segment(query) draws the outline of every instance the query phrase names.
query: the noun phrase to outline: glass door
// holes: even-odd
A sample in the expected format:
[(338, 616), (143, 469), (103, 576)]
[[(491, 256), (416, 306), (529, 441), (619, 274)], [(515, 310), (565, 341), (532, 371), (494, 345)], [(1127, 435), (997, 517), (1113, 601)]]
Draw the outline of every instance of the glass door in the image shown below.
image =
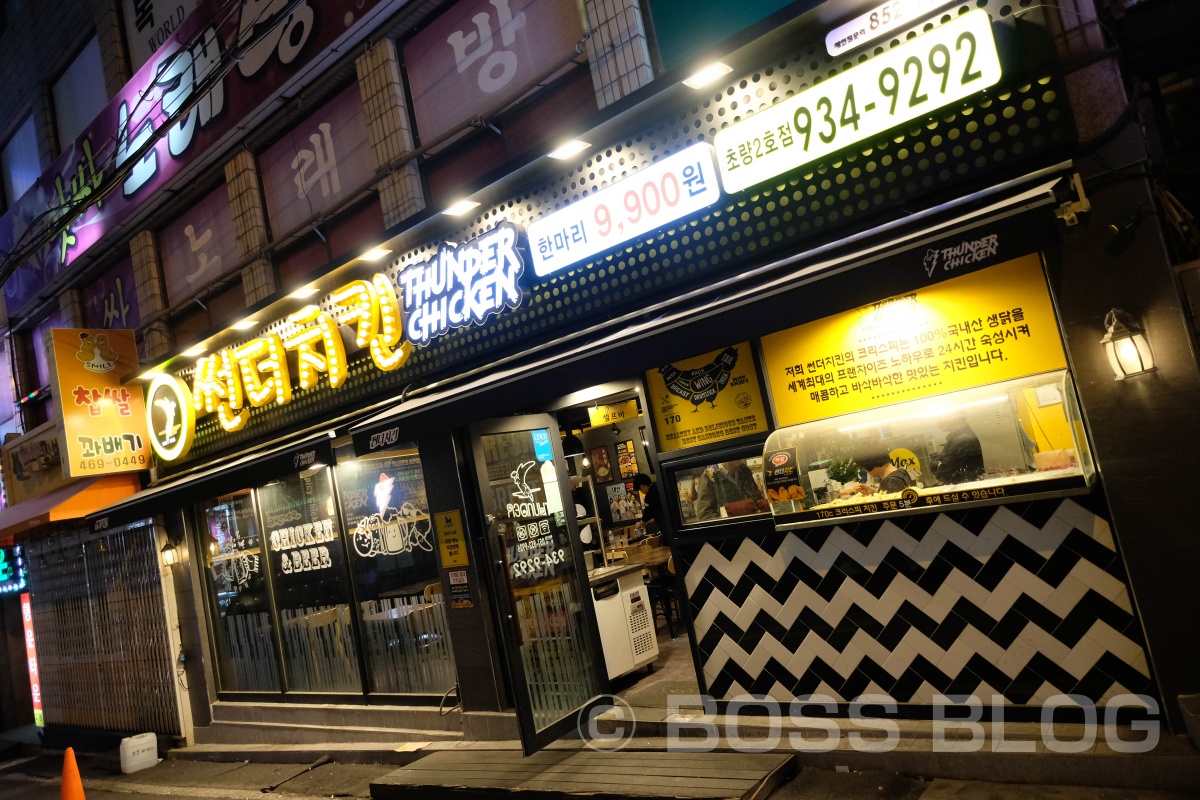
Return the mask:
[(533, 415), (486, 422), (471, 427), (472, 445), (487, 528), (487, 539), (499, 604), (505, 650), (513, 682), (523, 748), (527, 756), (577, 726), (578, 715), (608, 690), (595, 620), (557, 424), (549, 415)]

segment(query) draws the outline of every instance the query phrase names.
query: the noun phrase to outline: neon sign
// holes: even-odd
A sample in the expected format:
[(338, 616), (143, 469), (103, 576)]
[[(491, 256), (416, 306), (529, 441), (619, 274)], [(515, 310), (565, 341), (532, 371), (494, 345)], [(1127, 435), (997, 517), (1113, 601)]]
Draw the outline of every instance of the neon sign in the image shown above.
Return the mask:
[(523, 263), (516, 249), (518, 231), (511, 223), (501, 223), (485, 234), (461, 246), (442, 244), (435, 257), (418, 265), (407, 267), (400, 275), (405, 311), (408, 316), (406, 331), (409, 340), (416, 344), (425, 344), (433, 337), (453, 329), (483, 323), (491, 314), (519, 306), (522, 295), (517, 283), (523, 271)]
[(0, 548), (0, 594), (6, 594), (24, 590), (27, 583), (27, 572), (22, 547), (16, 546), (7, 548)]
[(523, 295), (518, 283), (525, 267), (517, 247), (520, 230), (505, 221), (474, 240), (461, 245), (443, 244), (434, 258), (401, 271), (399, 280), (403, 293), (385, 272), (348, 282), (327, 296), (327, 305), (309, 304), (287, 316), (284, 332), (265, 333), (245, 343), (220, 350), (197, 361), (190, 388), (181, 380), (165, 373), (157, 375), (148, 388), (147, 405), (151, 443), (159, 458), (168, 462), (182, 459), (190, 450), (197, 418), (214, 413), (221, 428), (230, 433), (244, 429), (254, 408), (291, 403), (294, 380), (302, 391), (317, 387), (323, 378), (333, 390), (343, 386), (349, 375), (349, 352), (366, 349), (375, 368), (384, 371), (398, 370), (410, 357), (414, 344), (422, 345), (452, 329), (484, 322), (490, 315), (519, 305)]

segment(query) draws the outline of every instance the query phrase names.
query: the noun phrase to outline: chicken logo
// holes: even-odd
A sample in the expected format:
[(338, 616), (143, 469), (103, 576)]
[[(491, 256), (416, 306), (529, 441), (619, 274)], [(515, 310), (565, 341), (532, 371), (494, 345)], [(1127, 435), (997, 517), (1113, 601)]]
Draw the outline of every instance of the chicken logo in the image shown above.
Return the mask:
[(730, 382), (732, 371), (738, 360), (738, 351), (736, 347), (729, 347), (722, 351), (711, 363), (699, 368), (683, 370), (669, 364), (659, 369), (669, 392), (689, 402), (694, 406), (693, 413), (698, 412), (700, 405), (707, 401), (711, 407), (716, 408), (715, 398)]
[(160, 440), (164, 445), (169, 446), (175, 442), (175, 438), (181, 427), (176, 421), (177, 402), (170, 398), (163, 397), (154, 400), (153, 404), (163, 412), (165, 419), (162, 430), (157, 434)]
[(514, 497), (531, 502), (536, 502), (536, 493), (541, 491), (541, 488), (530, 487), (526, 480), (530, 471), (537, 465), (537, 461), (530, 461), (519, 464), (517, 468), (510, 473), (510, 477), (514, 483), (518, 487), (518, 491), (512, 492)]

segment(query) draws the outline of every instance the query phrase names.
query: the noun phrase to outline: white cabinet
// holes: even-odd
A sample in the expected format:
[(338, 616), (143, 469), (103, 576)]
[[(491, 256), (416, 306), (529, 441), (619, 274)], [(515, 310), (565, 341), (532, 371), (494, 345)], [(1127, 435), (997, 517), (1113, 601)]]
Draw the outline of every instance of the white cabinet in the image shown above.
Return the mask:
[(654, 662), (659, 652), (648, 591), (642, 580), (640, 566), (618, 566), (594, 570), (589, 575), (598, 626), (609, 678), (613, 679)]

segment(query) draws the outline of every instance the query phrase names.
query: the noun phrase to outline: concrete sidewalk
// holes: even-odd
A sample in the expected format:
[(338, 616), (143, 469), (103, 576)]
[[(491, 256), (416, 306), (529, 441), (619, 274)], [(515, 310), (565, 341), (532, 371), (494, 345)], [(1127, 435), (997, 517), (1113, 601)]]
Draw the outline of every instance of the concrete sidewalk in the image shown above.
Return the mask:
[[(88, 798), (126, 797), (130, 800), (157, 800), (161, 798), (192, 798), (250, 800), (274, 795), (287, 800), (315, 800), (319, 798), (370, 798), (370, 782), (393, 771), (395, 766), (328, 763), (310, 770), (305, 765), (237, 762), (233, 763), (166, 760), (149, 769), (129, 775), (121, 775), (110, 757), (81, 754), (78, 759)], [(806, 768), (769, 796), (775, 800), (1017, 800), (1200, 800), (1200, 786), (1195, 793), (1089, 787), (1023, 785), (937, 779), (930, 782), (889, 772), (846, 772)], [(0, 798), (12, 797), (33, 800), (57, 799), (62, 767), (62, 754), (47, 753), (0, 763)], [(278, 787), (265, 795), (263, 789)]]

